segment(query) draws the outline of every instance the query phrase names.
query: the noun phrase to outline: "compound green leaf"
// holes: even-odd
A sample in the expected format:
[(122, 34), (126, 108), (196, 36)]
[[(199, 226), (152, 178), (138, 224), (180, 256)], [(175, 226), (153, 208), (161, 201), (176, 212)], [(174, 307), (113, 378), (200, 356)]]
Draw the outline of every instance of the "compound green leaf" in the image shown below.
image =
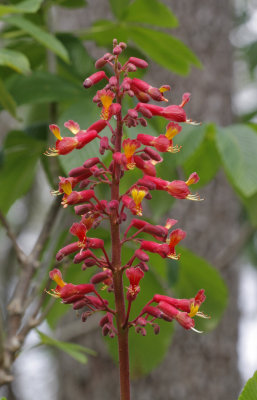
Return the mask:
[(171, 11), (169, 7), (160, 2), (156, 0), (134, 0), (125, 11), (123, 18), (123, 20), (130, 22), (136, 22), (142, 24), (149, 24), (155, 26), (167, 28), (173, 28), (179, 25), (176, 17)]
[(253, 376), (253, 377), (248, 380), (243, 389), (238, 399), (239, 400), (256, 400), (257, 396), (257, 371), (256, 371)]
[(247, 125), (240, 124), (234, 125), (224, 128), (217, 128), (216, 143), (224, 168), (230, 179), (238, 190), (246, 197), (252, 197), (257, 191), (257, 159), (256, 155), (257, 145), (257, 135), (255, 131)]
[(3, 19), (8, 23), (17, 27), (21, 29), (29, 35), (31, 36), (37, 41), (57, 55), (67, 63), (69, 62), (69, 58), (68, 53), (66, 49), (58, 39), (51, 33), (47, 32), (30, 21), (26, 19), (21, 16), (10, 16)]
[(168, 34), (147, 28), (139, 27), (132, 25), (128, 25), (128, 35), (141, 50), (153, 60), (162, 66), (181, 75), (188, 75), (190, 68), (191, 64), (201, 68), (201, 63), (190, 49), (178, 39)]
[(14, 5), (0, 5), (0, 16), (4, 16), (2, 15), (13, 13), (11, 14), (29, 13), (33, 13), (37, 12), (41, 5), (43, 1), (44, 0), (26, 0)]
[(207, 331), (214, 329), (221, 318), (227, 303), (227, 288), (218, 271), (204, 259), (191, 252), (189, 249), (181, 248), (178, 250), (181, 255), (179, 262), (178, 260), (179, 265), (178, 278), (173, 288), (177, 297), (182, 298), (190, 298), (195, 296), (199, 289), (205, 289), (206, 300), (201, 307), (201, 310), (212, 318), (206, 319), (195, 318), (196, 328), (200, 330)]
[(0, 65), (8, 67), (19, 73), (26, 74), (30, 72), (30, 64), (28, 59), (25, 55), (20, 52), (12, 50), (6, 49), (0, 49)]

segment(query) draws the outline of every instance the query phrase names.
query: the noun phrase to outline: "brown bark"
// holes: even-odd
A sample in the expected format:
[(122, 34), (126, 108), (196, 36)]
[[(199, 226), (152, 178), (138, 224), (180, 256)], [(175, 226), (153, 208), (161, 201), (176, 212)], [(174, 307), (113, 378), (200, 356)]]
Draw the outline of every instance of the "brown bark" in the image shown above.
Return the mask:
[[(143, 400), (159, 399), (184, 400), (184, 399), (197, 400), (207, 398), (211, 400), (231, 400), (236, 398), (240, 388), (240, 382), (237, 366), (237, 337), (238, 333), (237, 284), (237, 262), (233, 259), (221, 272), (229, 288), (229, 305), (221, 322), (217, 329), (206, 335), (197, 335), (178, 328), (168, 355), (160, 366), (147, 377), (132, 384), (132, 398)], [(207, 1), (191, 0), (170, 1), (166, 0), (166, 4), (170, 6), (178, 17), (181, 27), (173, 32), (192, 48), (204, 64), (204, 70), (193, 69), (191, 74), (185, 78), (180, 78), (153, 65), (147, 79), (154, 84), (171, 84), (173, 91), (172, 102), (179, 103), (182, 93), (188, 91), (193, 94), (192, 101), (187, 107), (187, 114), (195, 120), (213, 121), (224, 126), (232, 122), (231, 102), (233, 61), (229, 35), (231, 28), (232, 12), (230, 3), (223, 0), (211, 0)], [(187, 246), (211, 262), (215, 262), (217, 255), (234, 239), (240, 228), (238, 220), (240, 209), (233, 192), (226, 181), (223, 173), (219, 173), (215, 179), (200, 192), (206, 200), (202, 203), (178, 202), (172, 210), (172, 216), (179, 220), (180, 226), (188, 232)], [(90, 361), (86, 368), (80, 367), (67, 359), (60, 364), (60, 377), (61, 381), (59, 398), (63, 400), (74, 398), (78, 400), (88, 398), (95, 400), (102, 398), (106, 400), (118, 398), (118, 375), (115, 366), (109, 358), (98, 331), (86, 336), (82, 341), (87, 346), (98, 349), (98, 357)], [(83, 20), (83, 26), (88, 25), (97, 18), (104, 18), (109, 15), (108, 2), (90, 0), (84, 16), (78, 14), (78, 23)], [(98, 48), (97, 54), (102, 55)]]

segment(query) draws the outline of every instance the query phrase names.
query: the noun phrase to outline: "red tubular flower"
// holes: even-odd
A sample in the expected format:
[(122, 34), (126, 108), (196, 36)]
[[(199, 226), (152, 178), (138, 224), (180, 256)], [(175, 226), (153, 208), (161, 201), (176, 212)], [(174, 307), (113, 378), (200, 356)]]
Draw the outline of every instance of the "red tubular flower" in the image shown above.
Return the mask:
[(148, 233), (152, 235), (156, 238), (163, 241), (165, 240), (168, 234), (168, 229), (162, 226), (158, 225), (153, 225), (143, 220), (136, 219), (132, 219), (131, 224), (131, 226), (133, 226), (138, 229), (142, 230), (143, 232)]
[(152, 98), (153, 99), (157, 101), (167, 101), (163, 96), (161, 91), (157, 88), (153, 87), (146, 82), (137, 78), (133, 78), (131, 84), (131, 89), (134, 90), (135, 88), (150, 95)]
[(167, 192), (175, 198), (180, 199), (187, 199), (196, 201), (200, 201), (201, 200), (198, 194), (192, 194), (187, 186), (191, 184), (191, 183), (195, 183), (199, 180), (197, 180), (198, 175), (195, 173), (196, 175), (192, 174), (193, 176), (191, 179), (189, 176), (189, 180), (186, 182), (179, 180), (175, 180), (171, 182), (167, 182), (167, 185), (165, 189)]
[(175, 247), (178, 243), (186, 237), (186, 232), (180, 229), (177, 229), (172, 231), (169, 238), (168, 243), (170, 250), (169, 254), (168, 255), (169, 258), (177, 260), (180, 258), (180, 254), (176, 254)]
[(102, 105), (102, 107), (101, 118), (106, 121), (110, 119), (111, 115), (110, 110), (109, 110), (115, 96), (115, 95), (111, 90), (107, 90), (103, 89), (97, 92), (97, 96)]
[(64, 302), (69, 302), (71, 303), (80, 299), (84, 297), (84, 295), (95, 291), (94, 286), (95, 285), (89, 284), (84, 284), (74, 285), (70, 283), (66, 283), (63, 281), (61, 272), (57, 269), (53, 269), (55, 270), (50, 271), (49, 275), (51, 279), (55, 281), (57, 283), (57, 287), (54, 289), (52, 289), (52, 293), (49, 294), (53, 295), (53, 296), (58, 298), (59, 297), (66, 301)]
[(163, 109), (161, 116), (169, 120), (177, 122), (186, 122), (187, 120), (186, 114), (183, 108), (179, 106), (175, 105), (171, 105)]
[(92, 131), (93, 130), (97, 131), (98, 134), (100, 132), (106, 127), (107, 123), (106, 121), (101, 119), (102, 120), (99, 120), (94, 123), (90, 126), (89, 125), (88, 131)]
[(93, 190), (84, 190), (84, 191), (77, 192), (79, 191), (74, 191), (69, 195), (63, 199), (62, 203), (64, 207), (67, 207), (68, 205), (72, 205), (89, 201), (90, 199), (95, 197), (95, 194)]
[(204, 318), (208, 317), (202, 313), (198, 311), (201, 304), (205, 301), (206, 297), (204, 294), (204, 290), (202, 289), (198, 291), (198, 292), (194, 298), (186, 299), (180, 299), (172, 298), (168, 296), (156, 294), (153, 298), (153, 301), (159, 303), (162, 301), (165, 302), (182, 311), (187, 312), (190, 317), (194, 317), (196, 315)]
[(94, 85), (100, 81), (105, 78), (106, 79), (108, 80), (108, 77), (106, 75), (104, 71), (99, 71), (89, 76), (91, 77), (86, 78), (83, 84), (83, 85), (85, 88), (89, 88), (93, 85)]
[(87, 144), (96, 138), (97, 134), (98, 134), (96, 130), (91, 130), (82, 133), (77, 137), (78, 139), (78, 143), (76, 147), (76, 149), (80, 149), (84, 147)]
[(139, 156), (134, 156), (134, 161), (137, 168), (140, 169), (146, 174), (150, 176), (156, 176), (156, 170), (154, 164), (157, 162), (151, 161), (145, 161)]
[[(56, 125), (50, 125), (49, 127), (52, 132), (56, 137), (57, 139), (56, 143), (55, 148), (49, 148), (48, 152), (43, 153), (48, 156), (52, 156), (65, 155), (69, 153), (75, 149), (79, 149), (83, 147), (97, 136), (97, 132), (93, 130), (88, 132), (82, 131), (78, 134), (73, 137), (65, 137), (63, 138), (60, 134), (60, 128)], [(73, 121), (69, 121), (65, 123), (68, 128), (73, 132), (79, 132), (79, 125)]]
[(167, 258), (170, 252), (170, 249), (168, 244), (160, 244), (155, 242), (149, 241), (142, 241), (141, 244), (140, 248), (142, 249), (150, 252), (159, 254), (162, 258)]
[(140, 146), (140, 142), (137, 140), (125, 139), (122, 144), (122, 145), (127, 162), (126, 166), (129, 170), (134, 169), (135, 165), (134, 158), (133, 156), (135, 152)]
[(78, 237), (80, 246), (84, 246), (87, 239), (87, 237), (86, 235), (88, 230), (86, 226), (82, 223), (73, 223), (70, 229), (70, 233)]
[(173, 319), (176, 319), (179, 324), (184, 328), (188, 330), (194, 328), (195, 323), (193, 319), (185, 312), (181, 312), (171, 305), (163, 301), (162, 301), (158, 304), (158, 308), (165, 314), (169, 317)]
[(80, 250), (80, 247), (78, 242), (76, 242), (67, 245), (60, 249), (56, 255), (56, 259), (57, 261), (61, 261), (64, 257), (68, 255), (76, 252)]
[(103, 249), (104, 247), (104, 241), (102, 239), (94, 238), (88, 238), (87, 242), (87, 246), (90, 248), (95, 249), (99, 249), (99, 248)]
[(144, 273), (140, 268), (136, 267), (137, 268), (131, 267), (126, 270), (126, 275), (129, 280), (130, 284), (130, 285), (128, 288), (127, 294), (127, 298), (130, 302), (131, 301), (135, 300), (137, 296), (140, 291), (140, 287), (139, 284), (140, 280), (144, 277)]

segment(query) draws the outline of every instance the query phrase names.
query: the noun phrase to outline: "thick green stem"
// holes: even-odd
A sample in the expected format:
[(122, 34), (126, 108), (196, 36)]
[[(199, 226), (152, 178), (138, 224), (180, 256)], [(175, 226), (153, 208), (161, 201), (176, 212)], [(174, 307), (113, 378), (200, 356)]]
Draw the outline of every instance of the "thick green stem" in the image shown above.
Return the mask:
[[(130, 400), (130, 390), (129, 367), (128, 336), (128, 327), (123, 328), (124, 323), (126, 316), (124, 296), (123, 281), (121, 265), (121, 251), (120, 228), (116, 210), (113, 210), (110, 220), (111, 224), (112, 254), (112, 259), (113, 277), (116, 311), (116, 316), (118, 336), (119, 356), (120, 382), (120, 400)], [(120, 193), (119, 194), (120, 171), (120, 165), (115, 164), (112, 177), (111, 194), (111, 199), (119, 201)], [(120, 112), (117, 116), (117, 124), (115, 146), (115, 151), (117, 152), (121, 150), (122, 131), (122, 117)], [(121, 103), (121, 99), (117, 95), (117, 102)]]

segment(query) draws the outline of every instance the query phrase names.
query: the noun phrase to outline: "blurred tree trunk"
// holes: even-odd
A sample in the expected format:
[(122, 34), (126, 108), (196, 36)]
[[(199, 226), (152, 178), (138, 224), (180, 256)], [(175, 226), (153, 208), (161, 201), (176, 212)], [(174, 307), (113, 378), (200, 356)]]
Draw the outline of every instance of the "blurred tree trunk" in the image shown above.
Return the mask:
[[(216, 330), (206, 335), (199, 335), (177, 328), (169, 353), (163, 363), (147, 377), (132, 384), (132, 398), (143, 400), (157, 399), (162, 400), (197, 400), (206, 398), (210, 400), (231, 400), (236, 398), (240, 388), (240, 380), (237, 367), (237, 338), (238, 332), (237, 285), (238, 275), (235, 260), (238, 255), (234, 254), (222, 269), (221, 273), (229, 287), (229, 304), (222, 321)], [(148, 77), (149, 82), (158, 85), (166, 83), (172, 86), (172, 102), (179, 103), (182, 93), (188, 91), (193, 94), (191, 103), (187, 107), (187, 114), (192, 118), (199, 121), (214, 121), (219, 124), (226, 125), (232, 122), (231, 103), (233, 62), (229, 35), (232, 25), (233, 12), (230, 3), (223, 0), (210, 0), (206, 2), (195, 0), (165, 1), (170, 6), (180, 21), (180, 28), (173, 32), (194, 50), (204, 65), (204, 70), (193, 70), (189, 77), (179, 78), (156, 66), (152, 66)], [(186, 202), (178, 202), (172, 212), (172, 217), (178, 219), (181, 227), (188, 232), (186, 245), (198, 254), (204, 257), (215, 265), (218, 256), (235, 237), (240, 229), (238, 220), (240, 209), (233, 193), (221, 172), (200, 194), (206, 199), (204, 203)], [(118, 398), (118, 378), (116, 368), (110, 359), (102, 342), (100, 331), (96, 330), (81, 340), (86, 346), (97, 349), (98, 355), (84, 369), (62, 356), (60, 360), (60, 400), (76, 399), (107, 400)], [(84, 27), (97, 18), (109, 16), (108, 1), (91, 0), (84, 15), (78, 14), (77, 27), (80, 22)]]

